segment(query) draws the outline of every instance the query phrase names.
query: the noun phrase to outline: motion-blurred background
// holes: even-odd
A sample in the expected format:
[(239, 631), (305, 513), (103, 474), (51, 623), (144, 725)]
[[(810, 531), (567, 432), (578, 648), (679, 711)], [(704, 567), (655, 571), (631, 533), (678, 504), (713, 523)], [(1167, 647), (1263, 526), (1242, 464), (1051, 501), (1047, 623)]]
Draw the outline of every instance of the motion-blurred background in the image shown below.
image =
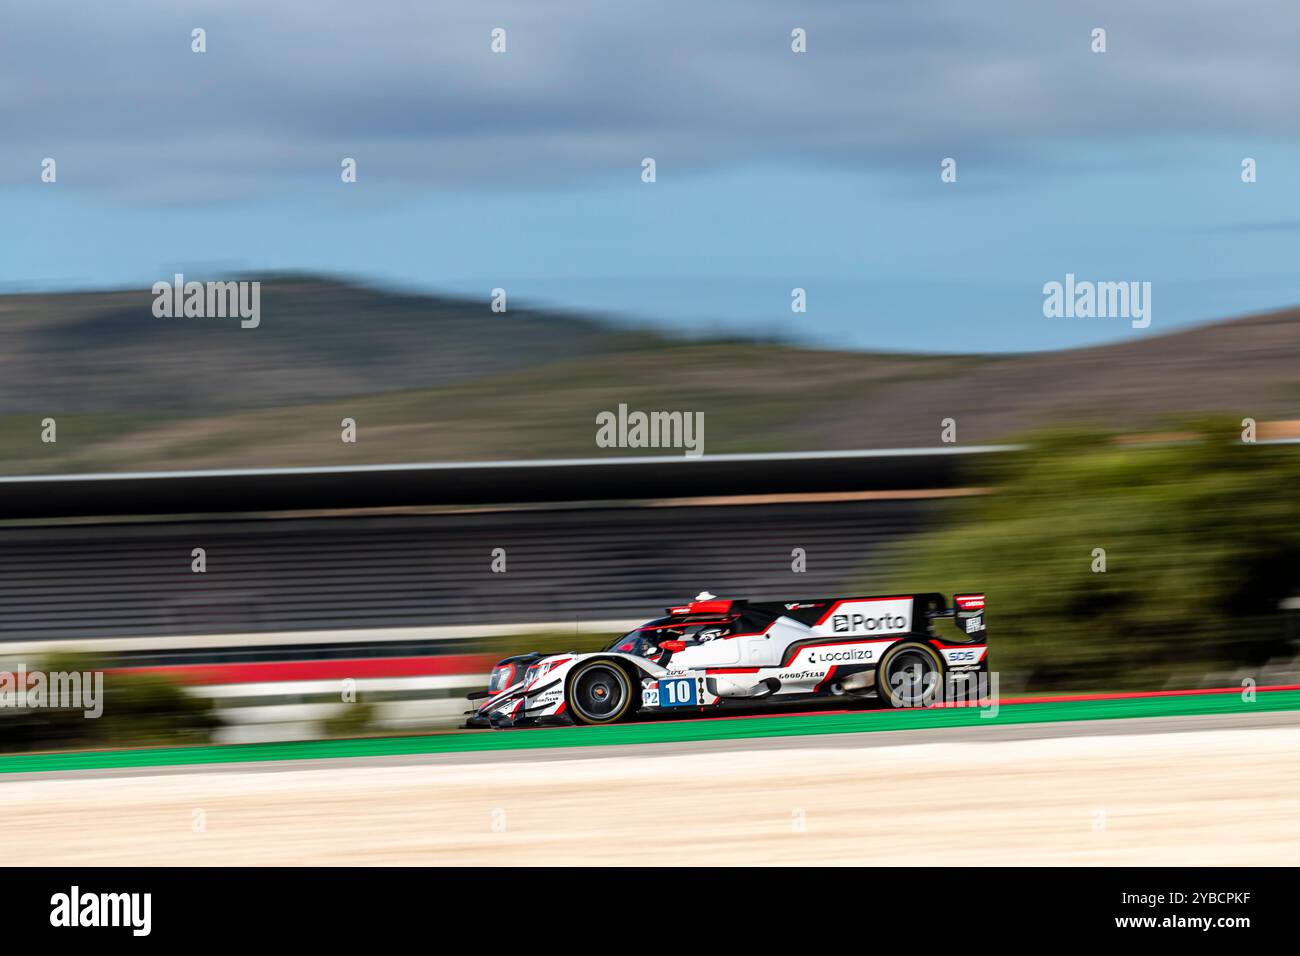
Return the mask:
[[(14, 709), (0, 717), (0, 745), (8, 749), (401, 732), (454, 726), (492, 661), (510, 651), (590, 647), (702, 589), (753, 599), (980, 588), (989, 594), (994, 663), (1007, 689), (1073, 691), (1300, 683), (1289, 608), (1298, 592), (1300, 311), (1296, 22), (1282, 2), (1251, 2), (1239, 17), (1212, 3), (1094, 4), (1084, 11), (1011, 0), (999, 16), (959, 4), (658, 4), (649, 9), (525, 4), (191, 4), (139, 0), (91, 10), (59, 2), (10, 11), (0, 42), (0, 281), (0, 658), (12, 668), (109, 669), (105, 717)], [(510, 461), (478, 494), (435, 480), (391, 500), (260, 498), (213, 506), (194, 472)], [(704, 456), (787, 454), (733, 461), (722, 486), (676, 479), (657, 493), (643, 471), (601, 460), (681, 450), (599, 447), (595, 416), (620, 407), (704, 415)], [(261, 282), (261, 321), (155, 316), (152, 285), (184, 278)], [(1123, 317), (1047, 318), (1043, 286), (1066, 279), (1151, 284), (1149, 327)], [(106, 495), (111, 478), (174, 471), (167, 497)], [(311, 486), (308, 472), (277, 476), (278, 489)], [(887, 450), (845, 461), (802, 453)], [(558, 478), (545, 461), (583, 459)]]

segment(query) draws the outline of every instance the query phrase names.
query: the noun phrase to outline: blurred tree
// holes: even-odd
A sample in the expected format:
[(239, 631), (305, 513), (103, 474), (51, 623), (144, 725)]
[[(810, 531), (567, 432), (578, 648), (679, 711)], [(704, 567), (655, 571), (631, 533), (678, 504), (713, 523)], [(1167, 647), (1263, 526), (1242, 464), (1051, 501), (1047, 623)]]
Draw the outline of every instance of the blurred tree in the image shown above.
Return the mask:
[[(1254, 667), (1275, 656), (1295, 653), (1287, 638), (1279, 602), (1300, 588), (1300, 446), (1242, 444), (1237, 421), (1201, 421), (1161, 439), (1061, 430), (1032, 437), (1024, 451), (971, 477), (996, 492), (952, 505), (938, 529), (908, 542), (888, 586), (902, 590), (984, 590), (989, 602), (992, 666), (1017, 684), (1037, 690), (1195, 686), (1207, 672)], [(1104, 571), (1097, 570), (1096, 549), (1104, 549)]]

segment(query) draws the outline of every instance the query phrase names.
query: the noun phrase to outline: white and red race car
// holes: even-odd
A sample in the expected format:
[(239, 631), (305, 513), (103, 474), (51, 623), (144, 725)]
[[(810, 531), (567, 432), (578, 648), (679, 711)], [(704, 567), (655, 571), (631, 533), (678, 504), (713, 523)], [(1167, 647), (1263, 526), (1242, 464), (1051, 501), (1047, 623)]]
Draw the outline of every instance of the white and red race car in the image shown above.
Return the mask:
[(976, 678), (988, 668), (983, 593), (956, 593), (950, 609), (940, 593), (762, 602), (719, 599), (707, 593), (620, 637), (602, 651), (592, 653), (530, 654), (503, 659), (492, 671), (488, 689), (470, 696), (482, 701), (466, 720), (469, 727), (507, 727), (554, 724), (609, 724), (639, 716), (678, 712), (715, 713), (746, 705), (771, 705), (831, 698), (874, 698), (897, 707), (929, 706), (943, 699), (954, 678)]

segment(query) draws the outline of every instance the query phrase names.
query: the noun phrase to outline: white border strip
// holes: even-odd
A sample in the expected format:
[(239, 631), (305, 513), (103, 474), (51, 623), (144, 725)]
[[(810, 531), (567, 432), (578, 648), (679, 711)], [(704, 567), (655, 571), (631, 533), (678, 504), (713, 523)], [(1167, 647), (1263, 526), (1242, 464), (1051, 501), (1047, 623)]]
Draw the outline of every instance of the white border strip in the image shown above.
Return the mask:
[(182, 636), (160, 636), (0, 642), (0, 658), (55, 652), (97, 652), (231, 648), (258, 646), (287, 646), (309, 644), (335, 644), (488, 638), (543, 633), (571, 633), (575, 634), (625, 633), (644, 623), (646, 618), (610, 620), (540, 622), (519, 624), (273, 632)]
[(29, 475), (0, 477), (0, 485), (61, 482), (103, 482), (137, 480), (325, 475), (490, 469), (543, 470), (552, 468), (633, 467), (654, 464), (702, 462), (765, 462), (811, 460), (892, 458), (934, 455), (974, 455), (1018, 450), (1021, 445), (998, 445), (968, 446), (948, 445), (940, 447), (764, 453), (707, 454), (695, 457), (680, 455), (633, 456), (600, 458), (479, 461), (255, 469), (226, 469), (152, 472), (95, 473), (56, 475)]

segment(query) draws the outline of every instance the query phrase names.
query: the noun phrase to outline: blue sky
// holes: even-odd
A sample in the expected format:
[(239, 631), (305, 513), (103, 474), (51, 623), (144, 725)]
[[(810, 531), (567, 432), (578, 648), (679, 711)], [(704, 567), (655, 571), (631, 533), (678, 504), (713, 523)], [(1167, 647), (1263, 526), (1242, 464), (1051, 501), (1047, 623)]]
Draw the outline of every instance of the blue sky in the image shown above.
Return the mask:
[[(1084, 10), (1038, 3), (667, 3), (650, 9), (591, 3), (380, 4), (199, 2), (178, 13), (170, 3), (138, 0), (91, 11), (59, 1), (15, 13), (0, 45), (0, 281), (6, 289), (148, 286), (178, 270), (209, 274), (272, 269), (315, 270), (384, 284), (484, 297), (501, 285), (514, 303), (537, 302), (703, 332), (735, 329), (861, 349), (991, 351), (1055, 348), (1156, 334), (1191, 323), (1300, 303), (1300, 65), (1300, 21), (1284, 2), (1207, 3), (1095, 4)], [(1041, 286), (1070, 272), (1082, 279), (1152, 282), (1153, 325), (1141, 331), (1118, 319), (1044, 319)], [(359, 182), (344, 186), (338, 176), (342, 156), (358, 159)], [(808, 29), (808, 54), (790, 53), (789, 30)], [(491, 27), (507, 28), (507, 54), (488, 51)], [(58, 160), (58, 183), (38, 182), (42, 157)], [(189, 52), (191, 27), (208, 30), (208, 53)], [(790, 313), (791, 287), (807, 289), (808, 313)], [(1088, 50), (1093, 26), (1107, 29), (1107, 53)], [(640, 182), (642, 157), (656, 157), (658, 182)], [(939, 162), (957, 158), (958, 182), (940, 182)], [(1240, 182), (1245, 156), (1258, 160), (1258, 183)]]

